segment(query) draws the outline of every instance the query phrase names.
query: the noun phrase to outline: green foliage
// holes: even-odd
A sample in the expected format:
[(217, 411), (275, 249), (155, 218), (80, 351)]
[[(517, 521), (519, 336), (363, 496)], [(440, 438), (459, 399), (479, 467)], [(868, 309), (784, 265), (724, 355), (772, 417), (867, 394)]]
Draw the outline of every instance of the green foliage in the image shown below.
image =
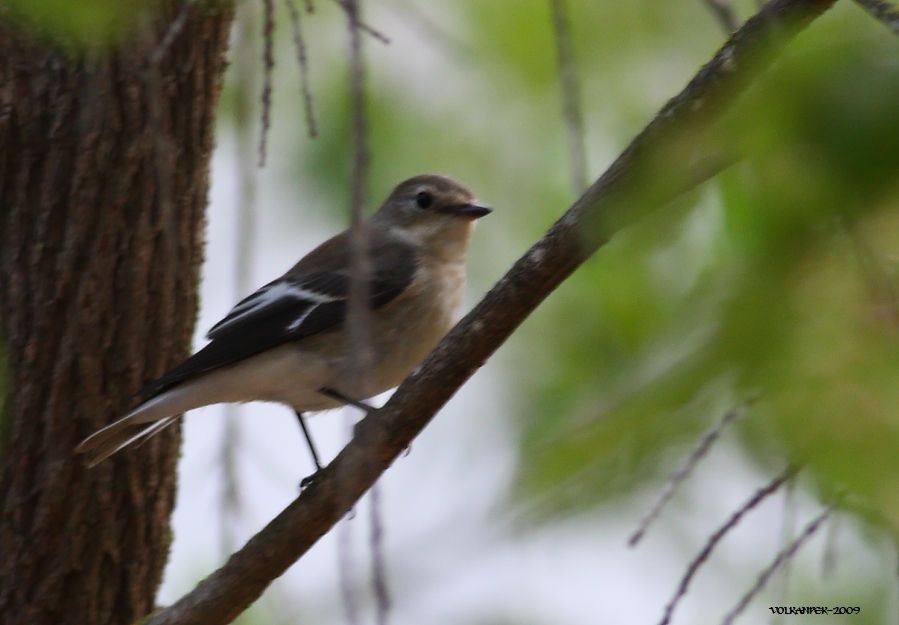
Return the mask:
[(87, 45), (92, 46), (111, 44), (122, 40), (135, 29), (141, 16), (147, 17), (153, 6), (139, 0), (82, 0), (75, 2), (64, 0), (10, 0), (7, 4), (15, 17), (21, 22), (41, 32), (62, 43), (77, 46)]
[[(805, 462), (824, 493), (852, 493), (851, 503), (897, 527), (899, 468), (896, 420), (890, 415), (898, 386), (891, 358), (897, 343), (887, 295), (896, 289), (897, 200), (899, 80), (895, 38), (852, 5), (841, 5), (788, 46), (785, 55), (714, 132), (716, 146), (738, 150), (745, 158), (713, 183), (621, 232), (554, 294), (511, 341), (523, 460), (516, 491), (520, 500), (548, 514), (586, 508), (627, 493), (665, 471), (725, 411), (753, 395), (761, 398), (738, 430), (743, 449), (755, 462), (777, 470), (787, 461)], [(399, 179), (423, 171), (444, 172), (464, 180), (498, 210), (479, 227), (490, 246), (473, 246), (474, 283), (491, 281), (559, 215), (572, 196), (548, 5), (541, 0), (454, 3), (455, 19), (438, 20), (436, 30), (395, 29), (390, 47), (366, 39), (371, 166), (369, 196), (372, 205)], [(720, 30), (702, 4), (643, 1), (624, 3), (570, 3), (594, 176), (722, 43)], [(344, 48), (329, 47), (345, 33), (311, 27), (308, 34), (321, 136), (309, 142), (298, 120), (287, 176), (299, 194), (312, 193), (338, 223), (345, 223), (352, 155)], [(404, 57), (403, 38), (415, 36), (421, 59)], [(664, 161), (650, 179), (665, 181)], [(320, 55), (332, 54), (340, 63), (331, 66)], [(744, 16), (755, 2), (737, 3)], [(640, 195), (630, 198), (635, 213), (642, 203)]]
[[(134, 41), (135, 36), (153, 23), (153, 18), (169, 5), (177, 7), (176, 3), (168, 3), (158, 0), (79, 0), (74, 2), (69, 0), (5, 0), (3, 10), (8, 12), (2, 17), (10, 17), (15, 22), (47, 38), (64, 47), (74, 49), (100, 49)], [(212, 10), (216, 9), (221, 0), (193, 0), (193, 4)]]
[[(890, 599), (894, 580), (887, 576), (872, 579), (871, 575), (864, 575), (854, 579), (841, 579), (839, 584), (822, 582), (821, 576), (817, 574), (805, 574), (801, 573), (791, 581), (791, 594), (789, 605), (797, 606), (856, 607), (861, 608), (857, 615), (814, 615), (815, 622), (824, 625), (842, 625), (849, 623), (860, 625), (878, 625), (889, 622), (895, 612)], [(889, 570), (895, 565), (889, 561), (892, 550), (888, 545), (882, 545), (885, 549), (880, 553), (879, 562), (871, 562), (881, 570)], [(756, 605), (766, 605), (765, 601), (761, 598)], [(772, 605), (780, 605), (776, 599), (768, 603)], [(844, 564), (838, 561), (836, 567)]]
[(662, 459), (722, 412), (721, 401), (697, 405), (695, 399), (714, 390), (734, 404), (758, 392), (762, 401), (742, 429), (746, 451), (763, 463), (776, 456), (807, 464), (822, 490), (832, 495), (851, 493), (850, 502), (899, 531), (899, 418), (899, 371), (895, 367), (899, 336), (899, 271), (893, 251), (899, 243), (899, 137), (895, 123), (899, 102), (899, 70), (895, 40), (843, 30), (839, 39), (828, 33), (806, 38), (743, 103), (722, 128), (723, 145), (740, 145), (749, 158), (720, 177), (720, 200), (648, 219), (617, 238), (563, 288), (534, 333), (543, 337), (540, 357), (556, 365), (542, 372), (523, 437), (526, 457), (519, 493), (548, 495), (553, 512), (589, 505), (628, 490), (659, 468)]

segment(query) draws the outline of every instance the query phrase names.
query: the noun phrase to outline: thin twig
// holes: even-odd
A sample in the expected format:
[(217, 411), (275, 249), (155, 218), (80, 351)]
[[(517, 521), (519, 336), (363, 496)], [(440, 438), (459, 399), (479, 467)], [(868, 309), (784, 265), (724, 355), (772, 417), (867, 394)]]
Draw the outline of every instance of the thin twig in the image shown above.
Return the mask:
[(779, 489), (781, 485), (795, 475), (797, 468), (790, 466), (772, 481), (755, 492), (752, 497), (736, 510), (726, 522), (711, 535), (700, 552), (691, 562), (682, 578), (674, 595), (666, 606), (660, 625), (666, 625), (670, 622), (677, 605), (686, 593), (690, 583), (702, 565), (706, 562), (717, 545), (729, 531), (735, 527), (746, 514), (756, 507), (759, 503)]
[(899, 8), (890, 3), (885, 0), (856, 0), (854, 1), (873, 17), (882, 23), (895, 34), (899, 36)]
[[(783, 511), (780, 544), (781, 550), (795, 539), (797, 514), (796, 487), (795, 481), (791, 480), (786, 485), (784, 493)], [(792, 569), (788, 561), (782, 569), (778, 591), (778, 605), (786, 605), (788, 596)], [(771, 621), (773, 625), (783, 622), (784, 615), (774, 614)]]
[[(344, 4), (349, 35), (349, 82), (353, 154), (351, 177), (350, 234), (350, 278), (347, 325), (350, 344), (352, 377), (360, 386), (364, 385), (364, 377), (372, 360), (369, 310), (368, 306), (370, 266), (368, 243), (363, 229), (365, 194), (368, 172), (368, 152), (367, 119), (365, 107), (365, 78), (360, 25), (360, 0), (347, 0)], [(357, 618), (354, 598), (344, 591), (347, 617), (350, 625), (354, 625)], [(344, 559), (340, 562), (343, 584), (348, 586), (350, 571), (345, 569), (349, 564)], [(337, 478), (350, 478), (340, 473)]]
[(684, 482), (702, 458), (706, 455), (713, 444), (729, 426), (735, 420), (744, 413), (754, 400), (750, 400), (729, 410), (712, 429), (706, 432), (679, 468), (670, 475), (661, 494), (651, 509), (640, 521), (636, 530), (629, 539), (629, 544), (632, 548), (640, 541), (649, 527), (655, 520), (673, 496), (680, 484)]
[[(257, 173), (251, 158), (253, 143), (252, 125), (245, 113), (251, 110), (254, 104), (254, 77), (257, 71), (251, 57), (256, 43), (256, 5), (246, 2), (240, 9), (240, 20), (234, 43), (237, 62), (234, 68), (235, 87), (233, 105), (237, 113), (234, 153), (237, 204), (234, 226), (234, 246), (236, 251), (232, 268), (232, 288), (235, 301), (244, 298), (252, 287), (251, 263), (254, 256), (255, 222), (253, 210), (257, 195)], [(224, 411), (224, 429), (219, 455), (223, 477), (223, 485), (221, 505), (222, 545), (226, 555), (232, 552), (235, 539), (232, 524), (240, 518), (242, 502), (237, 472), (235, 451), (239, 440), (238, 418), (241, 412), (240, 405), (226, 404)]]
[[(357, 591), (359, 587), (357, 571), (358, 567), (355, 561), (354, 521), (356, 517), (356, 508), (351, 508), (337, 528), (338, 579), (341, 600), (346, 625), (358, 625), (361, 621), (359, 596)], [(351, 413), (352, 407), (346, 406), (342, 411), (343, 429), (348, 440), (352, 438), (353, 418)]]
[(558, 69), (562, 96), (564, 117), (567, 128), (571, 174), (572, 188), (575, 196), (579, 196), (587, 188), (587, 154), (585, 142), (585, 126), (581, 103), (581, 93), (572, 40), (570, 19), (567, 0), (550, 0)]
[(223, 557), (227, 557), (234, 550), (236, 538), (232, 528), (233, 523), (240, 517), (242, 507), (239, 486), (236, 469), (236, 456), (235, 451), (238, 444), (238, 425), (239, 407), (229, 403), (224, 409), (224, 430), (219, 455), (219, 466), (215, 468), (221, 471), (222, 475), (221, 508), (219, 516), (221, 539), (220, 545)]
[(266, 161), (267, 153), (267, 141), (270, 125), (272, 90), (272, 77), (274, 65), (274, 0), (262, 0), (264, 17), (263, 22), (263, 84), (261, 98), (262, 103), (261, 114), (261, 131), (259, 147), (259, 167), (263, 167)]
[[(354, 429), (354, 438), (321, 473), (318, 479), (223, 565), (175, 603), (147, 617), (145, 625), (225, 625), (254, 602), (271, 582), (301, 557), (342, 518), (431, 421), (437, 412), (556, 288), (621, 228), (672, 201), (704, 180), (695, 170), (696, 160), (706, 161), (704, 139), (764, 69), (769, 67), (786, 42), (832, 6), (835, 0), (771, 0), (761, 12), (747, 21), (677, 95), (666, 104), (611, 165), (533, 246), (516, 262), (473, 310), (444, 337), (419, 368), (402, 383), (384, 407), (365, 417)], [(695, 154), (689, 160), (668, 158), (674, 145), (688, 140)], [(664, 176), (651, 176), (650, 164), (668, 163)], [(633, 202), (635, 189), (641, 189), (640, 202)], [(705, 176), (718, 173), (710, 168)]]
[(826, 579), (830, 578), (835, 574), (838, 562), (838, 550), (837, 546), (839, 533), (839, 525), (840, 515), (835, 515), (830, 518), (825, 536), (825, 543), (822, 556), (821, 571), (821, 578)]
[[(359, 30), (371, 36), (382, 43), (386, 45), (390, 44), (390, 39), (380, 31), (372, 27), (366, 23), (358, 19), (358, 15), (356, 15), (357, 26)], [(333, 0), (349, 15), (351, 12), (351, 5), (356, 4), (351, 0)]]
[[(354, 155), (352, 179), (352, 259), (349, 309), (350, 317), (350, 337), (359, 378), (367, 371), (372, 357), (370, 343), (370, 328), (367, 303), (369, 279), (371, 269), (366, 240), (362, 234), (362, 224), (369, 164), (368, 141), (368, 125), (365, 104), (365, 79), (361, 32), (363, 24), (360, 18), (360, 0), (345, 0), (344, 5), (347, 12), (350, 35), (350, 82)], [(389, 608), (389, 598), (384, 562), (382, 538), (383, 533), (377, 488), (373, 484), (370, 494), (371, 551), (373, 566), (373, 581), (376, 603), (376, 618), (379, 625), (386, 625)]]
[(728, 36), (737, 29), (739, 25), (738, 20), (729, 0), (703, 0), (703, 3), (709, 8), (724, 31)]
[(359, 16), (359, 0), (345, 0), (350, 43), (349, 54), (350, 76), (349, 86), (352, 121), (352, 135), (353, 153), (351, 179), (350, 232), (351, 245), (350, 264), (351, 279), (348, 306), (348, 327), (355, 369), (355, 376), (361, 379), (362, 372), (366, 371), (370, 356), (369, 352), (370, 346), (367, 310), (369, 265), (367, 243), (362, 228), (364, 218), (365, 196), (369, 162), (367, 140), (367, 120), (365, 106), (365, 79)]
[(777, 554), (774, 560), (759, 576), (756, 582), (731, 611), (727, 613), (722, 621), (722, 625), (731, 625), (734, 621), (765, 586), (776, 571), (785, 561), (789, 561), (807, 540), (818, 530), (820, 526), (831, 514), (833, 508), (827, 508), (804, 528), (800, 535), (789, 545)]
[(372, 578), (376, 607), (376, 625), (387, 625), (391, 603), (388, 585), (384, 552), (384, 529), (381, 517), (380, 496), (380, 489), (378, 484), (374, 484), (371, 489), (369, 498), (370, 510), (370, 543), (372, 558)]
[(397, 17), (411, 23), (411, 27), (418, 33), (421, 41), (425, 44), (439, 49), (443, 56), (452, 58), (469, 65), (478, 61), (479, 57), (471, 45), (453, 33), (444, 20), (431, 15), (434, 9), (433, 5), (423, 5), (419, 0), (395, 0), (389, 5)]
[(353, 556), (354, 551), (352, 518), (352, 512), (345, 519), (338, 528), (337, 542), (339, 587), (345, 619), (348, 625), (357, 625), (361, 622), (358, 596), (356, 590), (355, 572), (357, 568)]
[[(304, 107), (307, 130), (309, 137), (313, 138), (317, 136), (317, 127), (314, 113), (312, 92), (310, 87), (308, 62), (305, 42), (301, 31), (300, 16), (294, 0), (285, 0), (291, 21), (292, 31), (300, 72), (300, 84)], [(311, 3), (307, 3), (307, 12), (311, 12)]]
[(170, 24), (165, 34), (149, 56), (149, 62), (152, 64), (159, 64), (164, 56), (183, 29), (189, 16), (190, 10), (193, 6), (192, 0), (185, 0), (182, 4), (181, 8), (177, 16)]

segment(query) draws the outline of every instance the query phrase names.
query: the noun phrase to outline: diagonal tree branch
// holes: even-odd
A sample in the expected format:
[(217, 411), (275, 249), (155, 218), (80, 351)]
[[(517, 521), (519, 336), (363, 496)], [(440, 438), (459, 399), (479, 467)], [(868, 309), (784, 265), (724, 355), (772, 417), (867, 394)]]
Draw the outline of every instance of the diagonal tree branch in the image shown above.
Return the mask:
[(712, 127), (773, 58), (786, 41), (832, 5), (836, 0), (773, 0), (738, 30), (677, 96), (671, 99), (607, 170), (526, 254), (519, 260), (474, 309), (444, 338), (418, 371), (409, 376), (384, 407), (358, 424), (354, 437), (311, 486), (217, 570), (176, 603), (148, 618), (145, 625), (227, 624), (259, 597), (269, 584), (299, 558), (347, 512), (431, 420), (436, 413), (547, 296), (617, 230), (714, 174), (715, 168), (696, 169), (708, 163), (701, 148)]

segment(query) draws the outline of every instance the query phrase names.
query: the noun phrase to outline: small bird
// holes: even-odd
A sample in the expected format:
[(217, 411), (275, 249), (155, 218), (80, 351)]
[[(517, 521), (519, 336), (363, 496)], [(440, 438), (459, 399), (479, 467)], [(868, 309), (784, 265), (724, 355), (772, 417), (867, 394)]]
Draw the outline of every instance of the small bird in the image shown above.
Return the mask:
[(281, 276), (242, 300), (206, 334), (210, 343), (143, 389), (140, 404), (123, 417), (86, 438), (76, 449), (91, 467), (130, 444), (142, 442), (174, 423), (184, 411), (217, 403), (264, 401), (283, 403), (295, 410), (318, 471), (321, 467), (303, 415), (348, 404), (368, 408), (362, 401), (398, 385), (424, 358), (452, 326), (463, 297), (466, 274), (464, 260), (475, 221), (491, 212), (458, 182), (440, 175), (419, 175), (398, 184), (378, 210), (361, 224), (368, 264), (366, 287), (369, 323), (369, 359), (360, 372), (347, 318), (352, 256), (351, 230), (346, 230), (317, 247)]

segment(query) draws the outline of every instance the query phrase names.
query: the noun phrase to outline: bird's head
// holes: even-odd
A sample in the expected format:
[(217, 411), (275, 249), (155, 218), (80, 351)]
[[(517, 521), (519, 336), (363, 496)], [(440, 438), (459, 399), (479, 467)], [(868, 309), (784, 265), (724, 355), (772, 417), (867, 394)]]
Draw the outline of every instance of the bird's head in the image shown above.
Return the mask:
[(439, 253), (444, 247), (446, 252), (450, 252), (461, 246), (463, 253), (475, 221), (490, 213), (491, 209), (481, 204), (467, 188), (450, 178), (438, 175), (420, 175), (404, 181), (394, 189), (372, 219), (391, 229), (397, 234)]

